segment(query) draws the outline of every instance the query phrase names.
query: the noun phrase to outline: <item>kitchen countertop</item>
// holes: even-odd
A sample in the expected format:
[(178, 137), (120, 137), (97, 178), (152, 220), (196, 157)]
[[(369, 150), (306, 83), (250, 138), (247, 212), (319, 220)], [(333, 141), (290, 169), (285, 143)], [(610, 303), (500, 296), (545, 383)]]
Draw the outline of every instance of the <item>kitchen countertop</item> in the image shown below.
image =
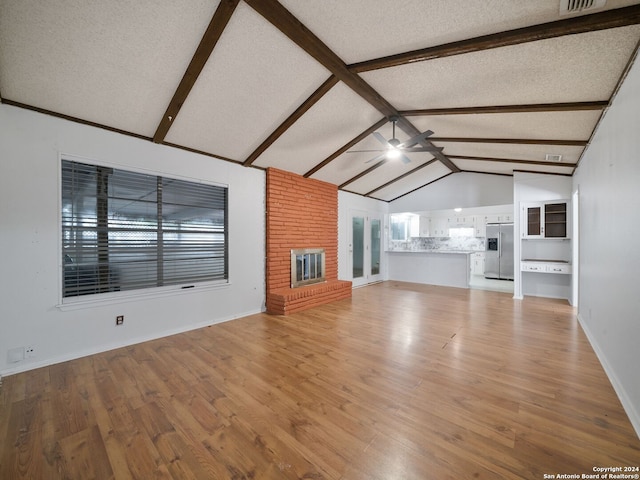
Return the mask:
[(424, 249), (422, 250), (387, 250), (388, 253), (420, 253), (443, 254), (470, 254), (479, 252), (483, 252), (485, 251), (462, 250), (446, 250)]
[(549, 259), (524, 259), (521, 261), (525, 262), (529, 262), (550, 263), (560, 263), (569, 264), (570, 262), (565, 260)]

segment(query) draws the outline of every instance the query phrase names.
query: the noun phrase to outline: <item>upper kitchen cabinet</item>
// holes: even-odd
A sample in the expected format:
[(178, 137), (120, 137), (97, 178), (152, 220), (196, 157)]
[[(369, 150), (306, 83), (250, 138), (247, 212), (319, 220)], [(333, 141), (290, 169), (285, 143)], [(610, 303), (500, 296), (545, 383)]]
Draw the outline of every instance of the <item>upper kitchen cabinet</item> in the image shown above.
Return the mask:
[(475, 237), (486, 237), (486, 225), (489, 223), (513, 223), (513, 213), (499, 213), (501, 214), (496, 214), (478, 215), (474, 216)]
[(435, 237), (449, 237), (449, 229), (448, 218), (444, 217), (432, 217), (430, 227), (430, 236)]
[(568, 225), (569, 221), (568, 212), (569, 201), (560, 200), (559, 201), (522, 204), (522, 237), (531, 239), (550, 238), (568, 238)]

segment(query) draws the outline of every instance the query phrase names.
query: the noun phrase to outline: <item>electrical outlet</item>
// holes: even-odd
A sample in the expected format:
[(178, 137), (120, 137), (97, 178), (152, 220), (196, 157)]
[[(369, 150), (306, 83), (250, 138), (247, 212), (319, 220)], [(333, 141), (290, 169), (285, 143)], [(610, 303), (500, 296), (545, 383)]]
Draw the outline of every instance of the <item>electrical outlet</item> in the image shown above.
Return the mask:
[(25, 349), (25, 358), (34, 358), (36, 355), (34, 346), (26, 346)]
[(118, 326), (123, 324), (124, 322), (124, 315), (119, 315), (117, 316), (116, 317), (116, 325)]

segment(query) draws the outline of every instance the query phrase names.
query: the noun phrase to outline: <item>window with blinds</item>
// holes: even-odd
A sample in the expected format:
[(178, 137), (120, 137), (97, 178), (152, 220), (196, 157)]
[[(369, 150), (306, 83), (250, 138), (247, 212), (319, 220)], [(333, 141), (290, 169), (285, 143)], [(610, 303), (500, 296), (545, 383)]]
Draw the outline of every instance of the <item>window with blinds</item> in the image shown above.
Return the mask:
[(63, 298), (110, 292), (144, 289), (173, 285), (191, 286), (198, 282), (224, 281), (228, 280), (228, 248), (227, 219), (228, 189), (224, 187), (63, 160), (61, 198), (63, 270)]

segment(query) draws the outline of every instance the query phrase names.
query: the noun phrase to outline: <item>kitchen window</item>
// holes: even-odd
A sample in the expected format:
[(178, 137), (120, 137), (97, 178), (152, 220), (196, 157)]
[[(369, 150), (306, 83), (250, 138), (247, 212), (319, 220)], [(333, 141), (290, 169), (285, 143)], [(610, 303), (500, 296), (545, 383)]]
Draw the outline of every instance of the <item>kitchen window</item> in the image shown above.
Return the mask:
[(63, 159), (61, 170), (61, 211), (63, 278), (62, 299), (113, 292), (130, 291), (170, 286), (189, 288), (203, 282), (228, 282), (228, 187), (83, 163)]

